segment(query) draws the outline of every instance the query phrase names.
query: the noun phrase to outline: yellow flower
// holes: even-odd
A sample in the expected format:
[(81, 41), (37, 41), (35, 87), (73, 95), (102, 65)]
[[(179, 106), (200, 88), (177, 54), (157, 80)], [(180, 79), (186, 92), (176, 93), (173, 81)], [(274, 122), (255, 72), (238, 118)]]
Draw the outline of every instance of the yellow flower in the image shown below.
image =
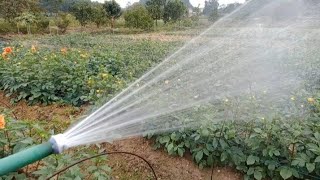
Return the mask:
[(31, 51), (32, 53), (36, 53), (37, 51), (36, 47), (33, 45), (32, 44)]
[(106, 73), (104, 73), (100, 75), (104, 78), (107, 78), (108, 76), (108, 74)]
[(293, 101), (295, 101), (295, 97), (293, 97), (289, 98)]
[(315, 99), (313, 98), (309, 98), (307, 99), (309, 103), (314, 103), (315, 101)]
[(4, 129), (6, 124), (5, 120), (4, 115), (0, 115), (0, 129)]
[(85, 54), (80, 54), (81, 59), (82, 58), (86, 58), (88, 56)]
[(65, 55), (67, 52), (67, 48), (62, 48), (61, 51), (61, 53)]

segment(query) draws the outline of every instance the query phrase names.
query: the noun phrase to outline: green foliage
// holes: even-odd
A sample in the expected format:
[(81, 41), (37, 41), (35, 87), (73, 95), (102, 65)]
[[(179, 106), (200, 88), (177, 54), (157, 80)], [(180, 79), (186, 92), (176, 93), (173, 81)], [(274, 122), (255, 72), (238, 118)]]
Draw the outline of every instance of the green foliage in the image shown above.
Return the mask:
[(37, 17), (30, 13), (22, 13), (20, 16), (15, 18), (15, 22), (17, 23), (18, 31), (19, 33), (19, 25), (22, 25), (27, 27), (27, 30), (28, 34), (31, 34), (31, 25), (35, 23), (36, 23), (37, 19), (35, 18)]
[(44, 16), (40, 16), (42, 15), (38, 16), (36, 21), (36, 25), (40, 32), (43, 32), (47, 30), (50, 24), (50, 22), (48, 18)]
[(68, 27), (70, 24), (70, 20), (68, 18), (68, 14), (64, 13), (59, 13), (58, 17), (55, 19), (55, 23), (61, 33), (65, 33), (66, 32)]
[(108, 23), (107, 22), (107, 16), (102, 4), (98, 3), (92, 3), (92, 14), (91, 21), (95, 23), (98, 29), (101, 25)]
[[(246, 122), (244, 121), (225, 121), (208, 124), (197, 130), (183, 130), (176, 132), (159, 135), (155, 137), (155, 147), (159, 148), (163, 146), (169, 154), (183, 156), (185, 152), (190, 151), (194, 160), (200, 167), (219, 165), (227, 165), (232, 166), (245, 174), (245, 179), (256, 179), (258, 180), (267, 178), (276, 179), (287, 179), (291, 178), (306, 179), (320, 176), (320, 123), (319, 114), (315, 114), (306, 120), (285, 120), (282, 118), (273, 118), (269, 120), (254, 120)], [(318, 102), (312, 106), (317, 106)]]
[(186, 13), (187, 8), (186, 7), (181, 0), (172, 0), (168, 1), (164, 8), (164, 12), (163, 17), (164, 21), (167, 22), (171, 20), (172, 21), (176, 21), (181, 20), (181, 19)]
[(80, 22), (81, 26), (85, 26), (87, 23), (93, 19), (93, 10), (91, 6), (91, 2), (87, 0), (82, 0), (74, 3), (71, 8), (71, 11), (78, 21)]
[[(25, 149), (30, 146), (38, 144), (48, 140), (52, 134), (66, 128), (68, 124), (63, 124), (60, 122), (54, 122), (50, 123), (44, 122), (32, 122), (19, 120), (18, 121), (8, 116), (5, 115), (6, 125), (5, 129), (0, 129), (0, 158), (2, 158)], [(63, 154), (56, 155), (52, 155), (44, 159), (26, 167), (16, 172), (0, 177), (0, 180), (5, 179), (27, 179), (31, 178), (40, 179), (45, 179), (52, 174), (76, 161), (96, 154), (101, 151), (98, 147), (94, 147), (88, 148), (85, 147), (81, 148), (77, 148)], [(91, 162), (84, 164), (79, 164), (60, 174), (59, 179), (86, 179), (93, 176), (96, 179), (110, 179), (109, 175), (111, 171), (110, 167), (105, 165), (106, 157), (102, 157), (91, 160)], [(6, 114), (10, 114), (9, 111), (1, 109), (0, 112)]]
[(135, 4), (128, 8), (124, 15), (124, 18), (126, 22), (126, 26), (132, 28), (150, 29), (153, 25), (153, 22), (151, 17), (148, 13), (148, 12), (144, 6), (139, 4)]
[(0, 0), (0, 16), (4, 18), (5, 20), (9, 22), (13, 22), (15, 18), (19, 16), (24, 12), (29, 12), (27, 13), (35, 12), (39, 12), (40, 8), (39, 7), (38, 1), (32, 0)]
[(105, 3), (103, 5), (104, 8), (108, 17), (111, 18), (111, 27), (114, 28), (115, 20), (117, 18), (121, 16), (121, 8), (119, 4), (114, 0), (110, 0), (112, 1), (105, 1)]
[(218, 0), (208, 0), (210, 1), (205, 1), (205, 6), (203, 10), (203, 14), (207, 16), (210, 16), (212, 14), (216, 14), (216, 15), (218, 14), (218, 10), (219, 4)]
[[(93, 38), (89, 35), (76, 34), (78, 35), (64, 36), (60, 38), (54, 37), (49, 39), (48, 44), (55, 46), (55, 42), (60, 44), (55, 47), (62, 47), (58, 49), (49, 49), (42, 47), (36, 47), (38, 51), (32, 52), (30, 44), (28, 47), (14, 46), (14, 53), (10, 54), (7, 59), (0, 58), (0, 88), (6, 92), (6, 95), (11, 97), (14, 102), (25, 100), (30, 104), (41, 103), (48, 104), (54, 102), (72, 104), (78, 106), (88, 102), (93, 103), (99, 99), (108, 98), (121, 89), (125, 87), (127, 83), (137, 78), (150, 67), (159, 62), (162, 57), (166, 54), (171, 47), (169, 43), (158, 43), (147, 41), (139, 41), (129, 44), (125, 44), (125, 39), (110, 39), (110, 42), (122, 42), (115, 46), (112, 44), (102, 47), (97, 40), (105, 41), (106, 37), (102, 38), (97, 37), (95, 40), (88, 41)], [(74, 46), (74, 49), (64, 49), (64, 47)], [(65, 45), (61, 40), (68, 40)], [(76, 45), (81, 46), (76, 49)]]
[(156, 26), (158, 25), (157, 21), (161, 19), (163, 15), (164, 11), (164, 6), (166, 3), (166, 1), (164, 0), (150, 0), (146, 2), (146, 7), (149, 13), (153, 19), (154, 20), (156, 21)]

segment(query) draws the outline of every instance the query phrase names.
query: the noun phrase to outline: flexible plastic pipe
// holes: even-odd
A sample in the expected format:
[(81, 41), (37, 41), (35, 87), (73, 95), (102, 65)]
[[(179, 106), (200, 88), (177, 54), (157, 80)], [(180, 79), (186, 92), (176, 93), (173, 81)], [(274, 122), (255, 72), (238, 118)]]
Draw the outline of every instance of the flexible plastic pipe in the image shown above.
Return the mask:
[(27, 149), (14, 154), (4, 158), (0, 159), (0, 176), (2, 176), (15, 171), (29, 164), (33, 163), (46, 157), (54, 153), (51, 142), (47, 142), (42, 144), (31, 147)]

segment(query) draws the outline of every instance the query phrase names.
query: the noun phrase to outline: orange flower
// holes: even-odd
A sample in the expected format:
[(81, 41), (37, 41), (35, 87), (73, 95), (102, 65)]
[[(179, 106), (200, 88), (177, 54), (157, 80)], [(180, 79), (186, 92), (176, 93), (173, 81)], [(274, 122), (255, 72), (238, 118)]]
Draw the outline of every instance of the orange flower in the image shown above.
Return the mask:
[(37, 50), (35, 46), (33, 45), (32, 44), (31, 51), (33, 53), (35, 53)]
[(66, 54), (67, 52), (67, 48), (62, 48), (61, 51), (62, 54)]
[(13, 49), (12, 51), (12, 47), (5, 47), (3, 50), (4, 52), (8, 54), (12, 53)]
[(5, 127), (5, 123), (6, 125), (4, 115), (0, 115), (0, 129), (4, 129)]

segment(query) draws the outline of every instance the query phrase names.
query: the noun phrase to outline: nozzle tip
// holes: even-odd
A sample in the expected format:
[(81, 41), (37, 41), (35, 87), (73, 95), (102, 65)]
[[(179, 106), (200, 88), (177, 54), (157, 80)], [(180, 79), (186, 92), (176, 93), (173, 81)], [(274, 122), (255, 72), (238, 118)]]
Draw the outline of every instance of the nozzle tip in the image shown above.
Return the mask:
[(55, 154), (59, 154), (63, 152), (63, 151), (67, 149), (66, 140), (65, 136), (62, 134), (56, 134), (58, 135), (53, 135), (50, 139), (49, 141), (52, 145), (52, 147), (54, 151)]

